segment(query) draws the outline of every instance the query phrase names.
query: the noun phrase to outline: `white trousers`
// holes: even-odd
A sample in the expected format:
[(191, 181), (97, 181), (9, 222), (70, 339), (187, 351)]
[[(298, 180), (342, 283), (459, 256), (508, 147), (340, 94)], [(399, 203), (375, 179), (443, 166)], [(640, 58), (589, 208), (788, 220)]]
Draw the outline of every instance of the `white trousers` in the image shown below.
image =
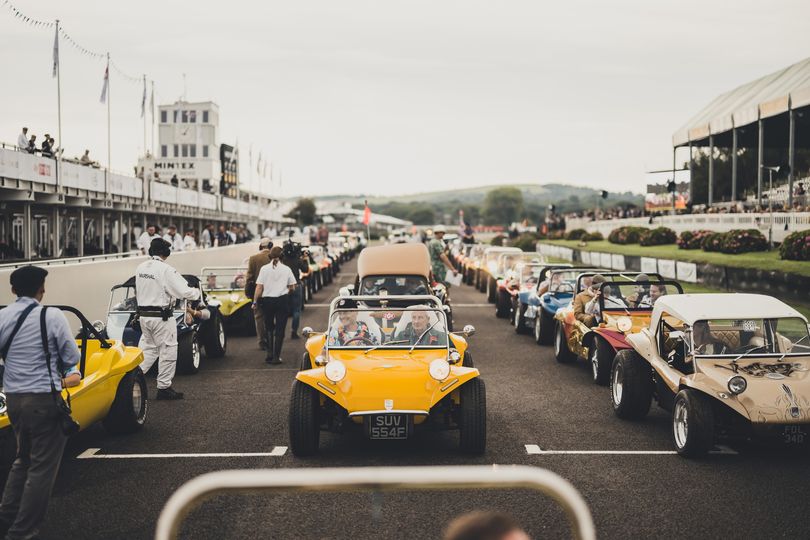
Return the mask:
[(140, 321), (142, 333), (138, 346), (143, 351), (144, 359), (140, 366), (145, 374), (159, 357), (157, 384), (157, 389), (165, 389), (170, 387), (176, 371), (176, 367), (178, 350), (177, 327), (175, 319), (171, 317), (165, 321), (158, 317), (142, 317)]

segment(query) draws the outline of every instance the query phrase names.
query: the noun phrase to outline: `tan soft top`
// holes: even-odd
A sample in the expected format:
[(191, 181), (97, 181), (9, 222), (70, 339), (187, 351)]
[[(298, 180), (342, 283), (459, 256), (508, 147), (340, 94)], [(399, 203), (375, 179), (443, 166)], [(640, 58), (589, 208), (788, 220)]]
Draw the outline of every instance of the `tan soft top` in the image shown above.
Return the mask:
[(364, 248), (358, 258), (358, 273), (361, 279), (367, 276), (382, 275), (419, 275), (428, 278), (430, 271), (430, 257), (427, 247), (421, 243), (405, 243)]

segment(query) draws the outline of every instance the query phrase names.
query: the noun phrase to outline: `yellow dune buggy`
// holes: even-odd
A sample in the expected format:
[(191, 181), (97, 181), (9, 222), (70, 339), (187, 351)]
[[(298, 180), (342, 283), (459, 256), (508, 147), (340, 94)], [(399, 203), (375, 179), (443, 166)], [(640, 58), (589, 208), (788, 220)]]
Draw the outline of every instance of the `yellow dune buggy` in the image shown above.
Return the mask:
[[(78, 318), (80, 329), (76, 340), (80, 351), (80, 363), (81, 383), (69, 389), (73, 417), (83, 430), (100, 421), (108, 432), (116, 434), (131, 433), (141, 429), (146, 421), (148, 399), (146, 381), (139, 367), (144, 357), (139, 348), (125, 346), (119, 341), (106, 340), (97, 329), (103, 325), (100, 321), (92, 325), (77, 309), (66, 306), (49, 306), (49, 309), (59, 309)], [(0, 393), (0, 489), (1, 491), (16, 455), (16, 442), (6, 410), (5, 394)], [(38, 310), (31, 315), (38, 314)]]
[(209, 305), (217, 306), (220, 313), (226, 329), (231, 333), (242, 335), (255, 335), (255, 326), (254, 317), (251, 306), (252, 300), (245, 293), (246, 277), (247, 269), (243, 266), (233, 267), (205, 267), (201, 269), (200, 284), (207, 297), (207, 301)]
[(439, 298), (423, 295), (340, 297), (332, 300), (327, 332), (317, 333), (306, 327), (304, 334), (308, 339), (302, 365), (293, 384), (289, 417), (290, 448), (295, 456), (307, 456), (318, 452), (320, 431), (341, 433), (361, 429), (369, 439), (408, 439), (417, 430), (460, 430), (460, 451), (476, 454), (484, 453), (486, 440), (486, 406), (485, 385), (468, 352), (466, 338), (474, 334), (474, 327), (468, 326), (460, 333), (448, 333), (445, 313)]

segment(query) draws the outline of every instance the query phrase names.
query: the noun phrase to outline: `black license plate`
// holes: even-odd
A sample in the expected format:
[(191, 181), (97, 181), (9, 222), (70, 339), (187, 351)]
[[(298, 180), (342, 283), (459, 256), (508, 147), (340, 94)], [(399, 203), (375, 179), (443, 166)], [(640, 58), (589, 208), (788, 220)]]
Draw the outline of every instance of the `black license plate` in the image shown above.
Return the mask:
[(379, 414), (366, 416), (366, 426), (369, 439), (407, 439), (410, 432), (410, 419), (408, 415), (404, 414)]

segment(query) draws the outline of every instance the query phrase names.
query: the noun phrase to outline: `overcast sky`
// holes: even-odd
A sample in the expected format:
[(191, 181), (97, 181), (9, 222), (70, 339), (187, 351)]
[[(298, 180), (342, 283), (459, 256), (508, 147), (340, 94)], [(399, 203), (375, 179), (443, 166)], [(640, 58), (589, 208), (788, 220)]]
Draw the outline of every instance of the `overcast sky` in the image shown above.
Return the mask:
[[(346, 193), (398, 194), (490, 184), (559, 182), (618, 190), (643, 191), (643, 171), (671, 167), (671, 134), (719, 93), (808, 57), (810, 3), (805, 0), (570, 1), (566, 2), (444, 0), (165, 1), (12, 0), (16, 7), (34, 19), (61, 19), (64, 30), (87, 49), (110, 52), (115, 63), (128, 74), (155, 79), (158, 103), (170, 103), (183, 95), (183, 72), (187, 75), (187, 100), (213, 100), (221, 107), (221, 143), (239, 141), (243, 183), (250, 182), (246, 164), (248, 147), (272, 160), (277, 175), (273, 191), (278, 196), (278, 170), (283, 172), (282, 196)], [(28, 27), (0, 2), (0, 140), (14, 143), (23, 124), (37, 134), (56, 132), (56, 83), (51, 77), (52, 29)], [(61, 56), (64, 147), (70, 157), (89, 147), (94, 158), (106, 163), (106, 108), (99, 103), (104, 63), (84, 56), (63, 41)], [(112, 168), (130, 172), (143, 148), (140, 83), (128, 83), (111, 69)]]

